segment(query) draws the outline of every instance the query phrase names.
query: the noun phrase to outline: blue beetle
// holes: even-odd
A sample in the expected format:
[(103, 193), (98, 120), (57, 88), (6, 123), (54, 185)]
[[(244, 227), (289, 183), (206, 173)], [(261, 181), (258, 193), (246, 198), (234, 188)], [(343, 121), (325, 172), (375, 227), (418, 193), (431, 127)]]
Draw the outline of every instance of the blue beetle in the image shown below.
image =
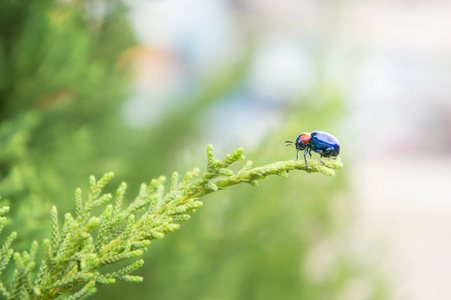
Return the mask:
[(305, 132), (301, 133), (297, 138), (295, 142), (289, 141), (284, 141), (288, 144), (285, 146), (295, 145), (297, 151), (297, 155), (295, 160), (299, 160), (299, 151), (304, 149), (304, 157), (306, 168), (308, 168), (308, 165), (306, 157), (307, 153), (310, 155), (310, 159), (312, 159), (311, 151), (313, 151), (320, 154), (320, 162), (325, 165), (321, 158), (323, 157), (337, 157), (340, 151), (340, 144), (337, 138), (330, 134), (326, 132), (320, 131), (315, 131), (311, 133)]

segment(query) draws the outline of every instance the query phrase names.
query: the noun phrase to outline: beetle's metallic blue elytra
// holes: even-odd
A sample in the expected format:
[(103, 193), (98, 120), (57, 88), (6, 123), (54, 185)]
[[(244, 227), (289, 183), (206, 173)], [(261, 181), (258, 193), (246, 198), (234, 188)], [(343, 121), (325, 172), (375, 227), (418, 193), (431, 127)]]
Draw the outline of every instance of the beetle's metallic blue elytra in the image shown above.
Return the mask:
[(340, 151), (340, 144), (337, 138), (330, 134), (326, 132), (320, 131), (315, 131), (311, 133), (305, 132), (301, 133), (297, 138), (295, 142), (289, 141), (284, 142), (288, 145), (295, 145), (297, 152), (296, 160), (300, 159), (299, 158), (299, 151), (304, 149), (304, 158), (307, 169), (308, 165), (306, 157), (307, 153), (310, 155), (310, 159), (312, 158), (311, 151), (313, 151), (320, 154), (320, 160), (323, 165), (325, 165), (321, 158), (323, 157), (337, 157)]

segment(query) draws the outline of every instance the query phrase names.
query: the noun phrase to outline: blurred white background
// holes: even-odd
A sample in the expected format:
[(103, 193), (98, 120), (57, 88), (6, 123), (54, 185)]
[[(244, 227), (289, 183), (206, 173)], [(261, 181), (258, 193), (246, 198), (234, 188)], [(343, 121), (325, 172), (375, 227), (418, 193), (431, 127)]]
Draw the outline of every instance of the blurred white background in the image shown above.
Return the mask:
[[(145, 47), (139, 50), (138, 79), (135, 96), (126, 108), (126, 115), (135, 126), (150, 124), (178, 99), (194, 80), (211, 71), (212, 66), (221, 69), (251, 45), (256, 54), (243, 89), (231, 97), (226, 107), (219, 107), (211, 113), (218, 127), (206, 133), (208, 141), (215, 144), (230, 143), (243, 145), (247, 149), (256, 147), (268, 128), (277, 126), (282, 120), (284, 103), (298, 100), (312, 88), (318, 68), (322, 69), (322, 75), (339, 87), (346, 97), (348, 113), (345, 124), (334, 133), (341, 141), (345, 166), (352, 169), (354, 189), (360, 218), (352, 239), (356, 245), (364, 243), (384, 244), (383, 259), (384, 271), (394, 290), (394, 299), (451, 299), (451, 102), (451, 1), (427, 1), (388, 0), (384, 1), (242, 0), (231, 1), (211, 0), (183, 0), (147, 1), (129, 0), (132, 10), (132, 20)], [(231, 118), (235, 123), (249, 121), (250, 126), (238, 131), (231, 124)], [(252, 108), (253, 116), (240, 111), (243, 105)], [(222, 133), (221, 140), (214, 134), (219, 128)]]

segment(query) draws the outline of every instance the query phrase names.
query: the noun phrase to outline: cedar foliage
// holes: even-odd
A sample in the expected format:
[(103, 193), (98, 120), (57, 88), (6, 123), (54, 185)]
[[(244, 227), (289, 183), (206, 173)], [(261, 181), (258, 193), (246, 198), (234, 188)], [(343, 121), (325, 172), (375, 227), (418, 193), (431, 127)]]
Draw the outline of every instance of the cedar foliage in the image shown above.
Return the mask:
[[(64, 299), (83, 299), (95, 293), (97, 284), (113, 284), (118, 280), (130, 282), (141, 282), (143, 277), (129, 274), (143, 266), (144, 259), (136, 260), (123, 268), (110, 272), (102, 272), (102, 267), (141, 257), (150, 245), (152, 240), (161, 239), (167, 234), (180, 229), (179, 223), (190, 219), (190, 214), (203, 205), (199, 198), (237, 184), (246, 183), (256, 186), (258, 181), (272, 175), (287, 177), (290, 170), (304, 170), (308, 172), (318, 172), (331, 176), (335, 174), (331, 168), (341, 168), (340, 159), (327, 161), (327, 166), (317, 161), (311, 161), (307, 170), (304, 162), (296, 161), (280, 162), (252, 169), (252, 162), (248, 161), (236, 174), (228, 167), (238, 161), (244, 159), (242, 147), (220, 161), (214, 158), (213, 148), (210, 144), (207, 148), (207, 171), (200, 176), (198, 168), (186, 174), (180, 182), (178, 172), (172, 174), (169, 191), (165, 193), (164, 176), (152, 180), (148, 185), (142, 183), (138, 196), (127, 207), (123, 207), (123, 199), (127, 185), (123, 181), (116, 191), (114, 204), (108, 204), (102, 213), (96, 216), (92, 212), (98, 207), (103, 206), (114, 198), (110, 193), (102, 193), (103, 188), (111, 181), (113, 174), (109, 172), (97, 181), (94, 176), (89, 177), (90, 191), (86, 197), (79, 188), (75, 193), (76, 216), (69, 213), (64, 214), (64, 224), (60, 230), (57, 208), (53, 206), (50, 213), (51, 238), (47, 238), (42, 242), (43, 256), (41, 263), (35, 258), (39, 243), (33, 240), (29, 251), (13, 252), (12, 243), (17, 236), (16, 232), (11, 233), (2, 247), (0, 258), (0, 275), (12, 256), (15, 264), (12, 280), (8, 285), (0, 280), (0, 291), (6, 299), (54, 299), (64, 295), (81, 286), (77, 291)], [(6, 218), (0, 216), (0, 231), (5, 226)], [(9, 206), (0, 208), (0, 215), (9, 211)], [(34, 272), (38, 264), (39, 270)]]

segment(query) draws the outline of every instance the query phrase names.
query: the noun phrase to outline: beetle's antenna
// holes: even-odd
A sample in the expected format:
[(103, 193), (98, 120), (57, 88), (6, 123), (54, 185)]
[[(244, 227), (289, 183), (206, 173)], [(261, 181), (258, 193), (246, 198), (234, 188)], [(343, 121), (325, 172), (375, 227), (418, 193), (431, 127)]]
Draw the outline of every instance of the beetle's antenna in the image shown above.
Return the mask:
[(285, 146), (293, 145), (293, 142), (291, 141), (286, 141), (284, 142), (288, 144)]

